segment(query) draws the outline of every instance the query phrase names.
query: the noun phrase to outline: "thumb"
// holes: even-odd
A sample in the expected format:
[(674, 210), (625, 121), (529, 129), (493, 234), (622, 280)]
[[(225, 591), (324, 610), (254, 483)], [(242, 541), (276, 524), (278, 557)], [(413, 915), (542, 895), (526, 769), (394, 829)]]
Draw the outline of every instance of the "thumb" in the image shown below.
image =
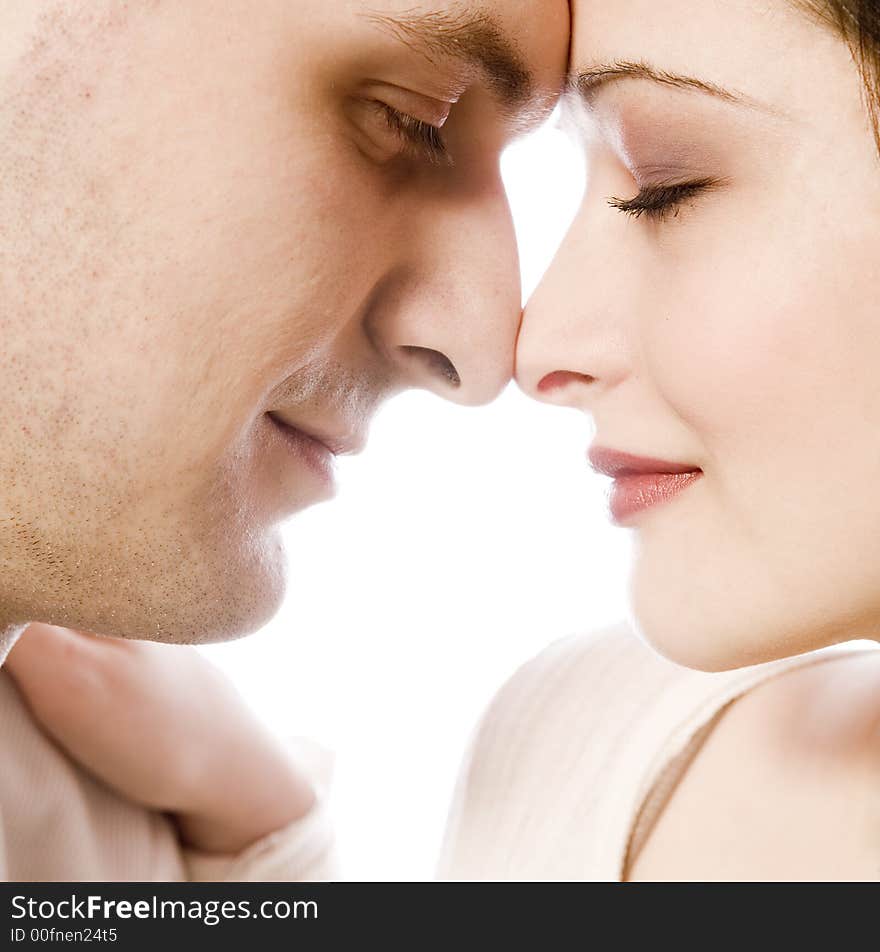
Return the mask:
[(3, 667), (25, 692), (37, 681), (56, 680), (61, 673), (88, 661), (95, 649), (96, 636), (66, 628), (40, 623), (32, 623), (25, 630), (13, 646)]

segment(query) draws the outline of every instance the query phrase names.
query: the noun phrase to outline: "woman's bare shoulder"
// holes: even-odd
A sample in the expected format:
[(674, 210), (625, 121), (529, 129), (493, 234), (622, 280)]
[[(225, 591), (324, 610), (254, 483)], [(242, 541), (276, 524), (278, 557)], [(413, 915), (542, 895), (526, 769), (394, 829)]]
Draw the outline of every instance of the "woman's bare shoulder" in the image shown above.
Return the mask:
[(630, 880), (880, 880), (880, 794), (880, 651), (842, 653), (821, 662), (792, 668), (750, 690), (728, 706), (682, 778), (629, 871)]

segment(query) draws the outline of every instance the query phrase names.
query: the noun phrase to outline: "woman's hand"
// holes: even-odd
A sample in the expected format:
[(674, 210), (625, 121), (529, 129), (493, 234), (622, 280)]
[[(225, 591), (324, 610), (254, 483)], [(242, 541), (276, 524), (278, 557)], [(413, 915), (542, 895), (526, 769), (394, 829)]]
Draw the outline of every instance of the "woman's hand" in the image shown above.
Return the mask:
[(127, 798), (146, 807), (174, 815), (186, 845), (205, 851), (233, 853), (306, 814), (315, 802), (313, 790), (281, 743), (259, 722), (224, 676), (192, 647), (98, 637), (42, 624), (30, 625), (13, 648), (3, 669), (11, 674), (36, 720), (70, 757)]

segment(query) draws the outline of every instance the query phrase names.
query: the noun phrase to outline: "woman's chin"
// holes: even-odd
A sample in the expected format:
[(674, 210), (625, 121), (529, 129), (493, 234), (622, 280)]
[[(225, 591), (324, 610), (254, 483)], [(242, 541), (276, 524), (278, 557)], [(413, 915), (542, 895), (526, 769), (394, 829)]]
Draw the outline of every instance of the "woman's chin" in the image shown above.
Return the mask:
[(773, 630), (754, 619), (746, 620), (736, 606), (701, 605), (691, 598), (684, 607), (680, 601), (635, 590), (632, 601), (631, 618), (635, 631), (651, 648), (668, 660), (681, 666), (705, 672), (720, 672), (767, 662), (802, 653), (817, 646), (795, 636), (791, 631)]
[(807, 625), (793, 625), (790, 617), (778, 619), (778, 624), (771, 624), (767, 618), (747, 617), (734, 605), (725, 607), (690, 604), (685, 612), (680, 605), (665, 604), (661, 598), (633, 598), (632, 623), (635, 631), (653, 650), (675, 664), (696, 670), (708, 672), (721, 672), (779, 660), (798, 655), (844, 641), (853, 636), (842, 632), (836, 636), (829, 631), (818, 631)]

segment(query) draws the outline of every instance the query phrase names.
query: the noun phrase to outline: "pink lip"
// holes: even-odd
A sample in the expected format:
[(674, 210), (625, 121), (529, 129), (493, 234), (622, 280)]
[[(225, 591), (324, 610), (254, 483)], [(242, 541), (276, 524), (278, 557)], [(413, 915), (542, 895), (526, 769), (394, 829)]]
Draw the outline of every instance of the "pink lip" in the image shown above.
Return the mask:
[(601, 447), (593, 447), (588, 455), (591, 466), (596, 472), (610, 477), (614, 480), (609, 496), (609, 507), (612, 518), (617, 524), (623, 524), (637, 513), (669, 500), (684, 490), (702, 476), (702, 470), (690, 464), (637, 456)]
[(320, 440), (286, 423), (270, 412), (267, 415), (285, 441), (288, 448), (317, 475), (327, 489), (332, 490), (335, 482), (335, 454), (333, 450)]
[(359, 454), (364, 448), (366, 440), (366, 432), (363, 427), (357, 429), (352, 426), (345, 426), (341, 420), (334, 425), (325, 427), (312, 426), (308, 429), (303, 429), (297, 422), (285, 418), (283, 414), (271, 410), (267, 415), (282, 428), (293, 430), (305, 436), (322, 445), (334, 456)]

